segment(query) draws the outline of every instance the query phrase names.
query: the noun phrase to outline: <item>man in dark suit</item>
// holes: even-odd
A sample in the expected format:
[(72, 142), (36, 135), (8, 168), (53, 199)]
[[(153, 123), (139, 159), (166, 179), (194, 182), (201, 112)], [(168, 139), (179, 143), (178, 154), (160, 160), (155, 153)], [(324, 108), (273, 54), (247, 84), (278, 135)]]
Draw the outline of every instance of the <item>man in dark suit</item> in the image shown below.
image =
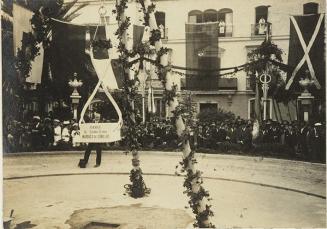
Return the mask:
[(41, 149), (42, 143), (42, 138), (41, 134), (42, 128), (41, 120), (39, 116), (33, 116), (32, 126), (31, 131), (31, 143), (32, 149), (37, 151)]
[[(88, 143), (87, 147), (85, 151), (84, 157), (84, 161), (85, 165), (88, 163), (89, 157), (91, 153), (92, 150), (95, 150), (96, 152), (96, 163), (95, 167), (99, 167), (101, 163), (102, 145), (102, 143)], [(97, 112), (94, 112), (94, 117), (93, 122), (95, 123), (99, 123), (101, 119), (101, 114)]]

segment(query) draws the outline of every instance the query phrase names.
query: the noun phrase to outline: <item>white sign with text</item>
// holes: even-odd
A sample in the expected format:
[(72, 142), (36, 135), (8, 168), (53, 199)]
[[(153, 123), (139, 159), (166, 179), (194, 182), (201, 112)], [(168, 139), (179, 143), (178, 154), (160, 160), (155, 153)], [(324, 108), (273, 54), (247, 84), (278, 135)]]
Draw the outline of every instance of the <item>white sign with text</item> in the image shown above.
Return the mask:
[(86, 143), (106, 143), (113, 142), (121, 140), (121, 130), (120, 123), (83, 123), (79, 125), (80, 129), (80, 135), (77, 141), (79, 142)]

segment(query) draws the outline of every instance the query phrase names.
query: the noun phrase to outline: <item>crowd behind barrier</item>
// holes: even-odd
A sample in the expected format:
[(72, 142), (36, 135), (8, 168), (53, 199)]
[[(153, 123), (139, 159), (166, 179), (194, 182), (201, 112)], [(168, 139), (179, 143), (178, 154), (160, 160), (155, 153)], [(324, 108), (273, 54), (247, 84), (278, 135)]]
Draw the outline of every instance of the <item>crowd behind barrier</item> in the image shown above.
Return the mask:
[[(309, 161), (326, 162), (326, 142), (325, 123), (321, 122), (312, 123), (300, 122), (296, 121), (290, 122), (285, 121), (281, 123), (270, 120), (263, 121), (259, 133), (258, 138), (253, 139), (253, 121), (238, 118), (221, 121), (199, 121), (193, 131), (190, 132), (192, 145), (201, 152), (210, 152), (215, 151), (223, 153), (232, 152), (251, 153), (255, 152), (263, 155), (273, 151), (279, 155), (292, 159), (300, 159)], [(4, 152), (15, 152), (64, 150), (85, 149), (85, 144), (76, 143), (75, 138), (78, 132), (78, 123), (74, 120), (65, 120), (51, 119), (47, 117), (41, 120), (40, 116), (34, 116), (32, 120), (24, 123), (14, 120), (10, 120), (6, 123), (4, 133)], [(174, 125), (168, 120), (162, 120), (156, 119), (138, 126), (139, 141), (143, 150), (150, 149), (154, 150), (175, 149), (179, 146)], [(126, 143), (124, 137), (121, 141), (112, 143), (105, 144), (104, 149), (122, 149), (126, 148)], [(123, 137), (126, 129), (123, 125), (122, 133)]]

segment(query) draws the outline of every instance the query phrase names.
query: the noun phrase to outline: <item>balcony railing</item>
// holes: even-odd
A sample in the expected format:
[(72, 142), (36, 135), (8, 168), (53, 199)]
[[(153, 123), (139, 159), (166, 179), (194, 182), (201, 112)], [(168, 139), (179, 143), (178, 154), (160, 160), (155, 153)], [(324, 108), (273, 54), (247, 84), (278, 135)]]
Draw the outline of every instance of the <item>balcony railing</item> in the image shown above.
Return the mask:
[(167, 40), (168, 38), (168, 28), (164, 28), (161, 32), (161, 39), (163, 39)]
[(272, 28), (272, 24), (270, 23), (257, 23), (255, 24), (251, 24), (251, 36), (262, 36), (266, 35), (266, 34), (268, 31), (271, 35)]
[(232, 37), (233, 35), (233, 26), (231, 25), (228, 25), (224, 26), (218, 26), (218, 36), (221, 37)]

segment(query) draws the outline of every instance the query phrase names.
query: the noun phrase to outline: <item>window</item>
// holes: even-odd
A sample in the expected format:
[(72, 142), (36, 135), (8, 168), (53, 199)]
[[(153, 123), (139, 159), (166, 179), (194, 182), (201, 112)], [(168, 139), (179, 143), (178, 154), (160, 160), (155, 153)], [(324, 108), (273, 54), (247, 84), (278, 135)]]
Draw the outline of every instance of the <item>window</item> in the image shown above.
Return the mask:
[(194, 11), (190, 11), (188, 14), (188, 22), (191, 23), (202, 23), (203, 21), (203, 15), (202, 11), (196, 10), (192, 10)]
[(269, 24), (268, 21), (268, 8), (271, 6), (259, 6), (255, 8), (255, 23), (256, 24), (252, 25), (252, 36), (261, 35), (265, 35), (268, 30), (268, 29), (267, 25)]
[(156, 21), (158, 26), (161, 25), (165, 26), (165, 12), (157, 11), (156, 10), (155, 15)]
[(232, 10), (228, 8), (225, 8), (218, 11), (219, 32), (219, 36), (228, 36), (228, 37), (232, 36), (233, 20), (233, 12)]
[(161, 99), (159, 99), (155, 98), (155, 99), (156, 115), (161, 118), (165, 118), (166, 114), (165, 102)]
[(255, 19), (255, 23), (259, 23), (260, 21), (260, 19), (264, 19), (266, 23), (268, 19), (268, 6), (259, 6), (255, 8), (256, 17)]
[(167, 35), (167, 30), (165, 26), (165, 12), (157, 11), (156, 10), (155, 15), (156, 20), (158, 27), (159, 31), (160, 29), (161, 34), (161, 38), (163, 39), (167, 39), (168, 33)]
[(318, 8), (319, 4), (317, 3), (309, 2), (311, 3), (307, 3), (303, 5), (303, 14), (318, 14)]
[(217, 22), (218, 20), (218, 13), (217, 11), (212, 9), (209, 9), (204, 11), (204, 17), (203, 15), (204, 21), (205, 22)]

